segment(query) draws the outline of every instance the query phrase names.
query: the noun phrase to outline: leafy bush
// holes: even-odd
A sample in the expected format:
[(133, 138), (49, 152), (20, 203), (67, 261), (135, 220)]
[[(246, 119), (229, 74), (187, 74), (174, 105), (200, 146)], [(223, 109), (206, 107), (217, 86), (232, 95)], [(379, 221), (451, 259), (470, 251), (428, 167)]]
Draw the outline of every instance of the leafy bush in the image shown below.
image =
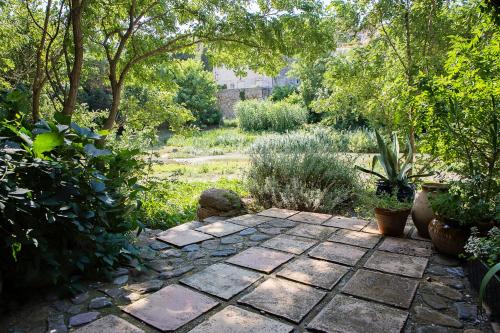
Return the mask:
[(218, 86), (211, 72), (204, 71), (202, 62), (191, 60), (186, 60), (181, 63), (180, 69), (175, 79), (179, 89), (175, 98), (175, 102), (190, 110), (195, 119), (194, 123), (199, 126), (218, 125), (222, 120), (222, 115), (217, 104), (217, 98)]
[(0, 174), (0, 254), (2, 258), (0, 269), (6, 289), (24, 286), (37, 286), (49, 283), (58, 284), (70, 282), (73, 288), (78, 276), (96, 274), (101, 277), (120, 262), (129, 261), (137, 251), (127, 242), (126, 233), (139, 227), (128, 217), (138, 206), (137, 195), (140, 190), (134, 173), (142, 164), (136, 157), (137, 151), (126, 150), (114, 151), (97, 148), (94, 144), (99, 135), (74, 123), (63, 124), (41, 121), (35, 125), (24, 125), (18, 122), (3, 122), (0, 128)]
[(247, 192), (243, 186), (242, 182), (238, 180), (221, 179), (215, 182), (205, 181), (192, 181), (188, 182), (175, 180), (163, 181), (152, 181), (147, 185), (148, 191), (144, 192), (140, 214), (140, 218), (148, 227), (164, 229), (196, 219), (196, 214), (198, 203), (198, 199), (202, 191), (213, 187), (233, 190), (241, 196), (246, 196)]
[(291, 95), (296, 92), (297, 88), (293, 85), (286, 85), (282, 86), (278, 86), (274, 88), (273, 89), (270, 98), (273, 101), (280, 101), (284, 100)]
[(471, 228), (471, 234), (465, 247), (465, 252), (471, 256), (470, 260), (471, 259), (479, 259), (484, 261), (487, 265), (491, 267), (500, 262), (500, 229), (497, 227), (493, 227), (488, 233), (487, 237), (481, 237), (477, 228)]
[(251, 162), (248, 177), (248, 184), (251, 195), (261, 204), (266, 207), (273, 206), (292, 209), (311, 211), (334, 212), (344, 208), (352, 208), (357, 193), (360, 188), (359, 180), (352, 161), (347, 157), (338, 154), (331, 136), (328, 131), (317, 129), (310, 133), (299, 132), (282, 135), (275, 135), (264, 137), (256, 141), (250, 150)]
[(298, 128), (307, 122), (307, 110), (299, 105), (282, 102), (278, 102), (274, 103), (270, 101), (248, 100), (238, 102), (235, 106), (235, 112), (241, 128), (246, 131), (262, 131), (267, 130), (281, 133)]

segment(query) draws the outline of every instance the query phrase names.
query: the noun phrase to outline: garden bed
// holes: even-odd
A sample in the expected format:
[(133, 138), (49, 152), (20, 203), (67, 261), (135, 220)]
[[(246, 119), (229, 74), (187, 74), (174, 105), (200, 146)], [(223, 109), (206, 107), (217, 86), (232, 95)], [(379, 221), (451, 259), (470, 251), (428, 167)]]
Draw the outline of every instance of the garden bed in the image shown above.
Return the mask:
[[(490, 281), (486, 288), (485, 294), (484, 301), (487, 304), (491, 311), (491, 316), (496, 320), (500, 319), (500, 277), (498, 272)], [(468, 278), (471, 284), (475, 290), (479, 291), (480, 286), (483, 278), (486, 274), (490, 268), (486, 264), (479, 260), (475, 260), (473, 261), (468, 261), (466, 265), (466, 269), (468, 272)]]

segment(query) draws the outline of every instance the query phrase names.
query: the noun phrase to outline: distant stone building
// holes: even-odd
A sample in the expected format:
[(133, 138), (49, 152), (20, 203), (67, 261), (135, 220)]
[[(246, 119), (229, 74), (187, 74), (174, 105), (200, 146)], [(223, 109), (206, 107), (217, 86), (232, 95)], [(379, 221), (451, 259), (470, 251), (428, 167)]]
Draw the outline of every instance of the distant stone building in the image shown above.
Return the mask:
[(225, 118), (234, 118), (234, 106), (238, 101), (248, 99), (266, 99), (271, 93), (273, 88), (278, 86), (293, 85), (299, 84), (297, 79), (287, 77), (288, 68), (283, 69), (276, 77), (270, 77), (248, 70), (245, 76), (240, 77), (232, 70), (222, 67), (215, 67), (213, 73), (216, 81), (222, 88), (218, 94), (218, 102), (221, 110)]

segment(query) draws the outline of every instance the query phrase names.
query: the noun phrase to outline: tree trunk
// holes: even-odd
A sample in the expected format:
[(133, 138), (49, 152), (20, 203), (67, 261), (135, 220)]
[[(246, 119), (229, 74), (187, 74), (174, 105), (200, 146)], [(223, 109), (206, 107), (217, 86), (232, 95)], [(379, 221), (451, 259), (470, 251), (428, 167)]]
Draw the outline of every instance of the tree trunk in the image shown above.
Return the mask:
[(47, 37), (48, 29), (52, 0), (48, 0), (46, 6), (44, 22), (42, 27), (40, 43), (39, 43), (36, 54), (36, 67), (32, 87), (32, 118), (33, 122), (37, 122), (40, 118), (40, 101), (41, 93), (45, 80), (43, 71), (42, 56), (45, 46)]
[(119, 110), (120, 102), (121, 102), (122, 84), (120, 83), (116, 83), (112, 85), (112, 96), (113, 98), (111, 108), (107, 118), (103, 126), (103, 129), (107, 130), (111, 130), (112, 129)]
[[(412, 100), (413, 90), (413, 76), (412, 69), (413, 65), (412, 60), (411, 39), (410, 22), (410, 8), (411, 4), (409, 0), (406, 0), (406, 8), (404, 16), (406, 39), (406, 45), (407, 67), (407, 82), (408, 88), (409, 108), (408, 112), (409, 128), (409, 139), (412, 150), (411, 163), (414, 164), (415, 160), (416, 149), (415, 142), (415, 131), (413, 121), (414, 121), (413, 112), (414, 112)], [(410, 172), (411, 175), (411, 169)]]
[(82, 0), (71, 0), (72, 7), (70, 11), (73, 35), (74, 52), (73, 67), (70, 74), (70, 87), (64, 105), (62, 113), (70, 117), (73, 113), (75, 108), (83, 61), (83, 36), (81, 27), (82, 11)]

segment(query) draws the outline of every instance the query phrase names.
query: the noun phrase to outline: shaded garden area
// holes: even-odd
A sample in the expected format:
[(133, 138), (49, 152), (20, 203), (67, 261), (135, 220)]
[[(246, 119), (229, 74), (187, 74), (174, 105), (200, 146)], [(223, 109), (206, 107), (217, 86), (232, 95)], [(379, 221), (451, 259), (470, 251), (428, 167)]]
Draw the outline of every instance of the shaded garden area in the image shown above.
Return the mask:
[[(0, 317), (7, 332), (68, 332), (93, 322), (139, 331), (216, 332), (227, 315), (252, 323), (253, 330), (343, 332), (374, 330), (397, 332), (457, 331), (471, 329), (490, 332), (498, 319), (500, 231), (499, 202), (499, 79), (500, 37), (498, 8), (493, 1), (231, 1), (104, 1), (76, 0), (15, 1), (0, 1), (0, 263)], [(284, 69), (298, 84), (274, 86), (267, 98), (251, 99), (241, 89), (232, 119), (224, 118), (217, 94), (225, 89), (213, 74), (215, 68), (227, 68), (243, 78), (250, 70), (274, 78)], [(168, 313), (152, 321), (142, 310), (148, 302), (169, 308), (161, 299), (172, 297), (202, 310), (186, 321)], [(393, 317), (355, 324), (329, 313), (334, 306), (348, 313), (368, 309), (371, 314), (387, 310)], [(234, 275), (252, 282), (231, 281), (234, 294), (220, 294), (218, 282)], [(291, 309), (276, 308), (261, 297), (267, 287), (276, 303), (289, 304)], [(23, 313), (37, 307), (40, 317), (22, 324)], [(407, 293), (393, 296), (383, 285), (400, 285)], [(202, 284), (213, 277), (215, 285), (209, 290)], [(371, 289), (364, 285), (370, 279), (380, 284)], [(315, 276), (300, 277), (310, 267)], [(289, 295), (279, 293), (282, 288), (295, 291)], [(310, 282), (325, 278), (328, 285)], [(229, 330), (239, 332), (239, 324)]]

